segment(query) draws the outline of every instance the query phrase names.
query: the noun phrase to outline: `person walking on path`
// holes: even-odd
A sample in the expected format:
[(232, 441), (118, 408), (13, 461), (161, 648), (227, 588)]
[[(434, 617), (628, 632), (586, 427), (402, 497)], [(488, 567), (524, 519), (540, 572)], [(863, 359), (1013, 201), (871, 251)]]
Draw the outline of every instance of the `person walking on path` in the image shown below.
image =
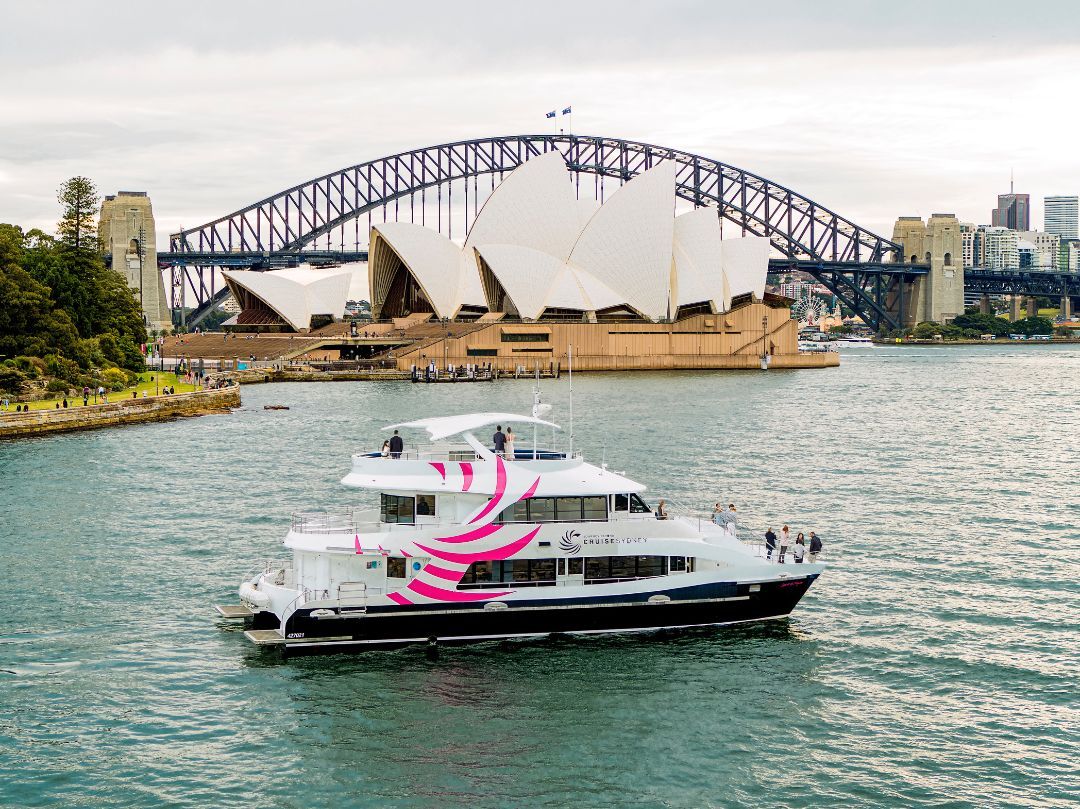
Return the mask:
[(822, 549), (822, 539), (813, 531), (810, 532), (809, 549), (809, 563), (815, 563)]
[(778, 563), (785, 563), (785, 556), (790, 543), (790, 531), (789, 526), (785, 524), (782, 528), (779, 539), (779, 544)]
[(87, 407), (90, 394), (90, 390), (88, 386), (84, 386), (83, 391), (83, 405)]
[(792, 555), (795, 563), (802, 563), (806, 552), (805, 541), (804, 535), (801, 531), (797, 536), (795, 543), (792, 549)]
[(389, 445), (390, 457), (394, 459), (399, 459), (403, 450), (403, 440), (400, 436), (396, 429), (389, 441)]
[(516, 458), (514, 445), (515, 437), (511, 427), (508, 425), (505, 437), (505, 445), (504, 443), (505, 454), (508, 459), (513, 460)]
[(501, 424), (497, 426), (496, 431), (493, 436), (493, 445), (495, 454), (501, 456), (505, 453), (506, 436), (502, 431)]
[(771, 560), (776, 547), (777, 537), (770, 526), (765, 535), (766, 560)]

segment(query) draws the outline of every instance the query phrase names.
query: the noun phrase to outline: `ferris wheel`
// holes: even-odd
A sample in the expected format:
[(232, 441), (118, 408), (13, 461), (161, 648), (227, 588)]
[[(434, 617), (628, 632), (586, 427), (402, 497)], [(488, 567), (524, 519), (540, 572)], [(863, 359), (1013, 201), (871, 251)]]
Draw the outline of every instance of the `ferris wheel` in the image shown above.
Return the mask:
[(811, 294), (792, 305), (792, 314), (798, 321), (801, 327), (818, 326), (823, 318), (828, 314), (829, 310), (826, 301)]

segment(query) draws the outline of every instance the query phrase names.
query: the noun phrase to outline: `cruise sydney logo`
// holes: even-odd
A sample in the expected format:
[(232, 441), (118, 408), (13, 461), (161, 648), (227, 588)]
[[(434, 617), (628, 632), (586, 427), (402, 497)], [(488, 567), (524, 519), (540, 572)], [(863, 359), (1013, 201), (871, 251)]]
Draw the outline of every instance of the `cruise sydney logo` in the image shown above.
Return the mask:
[(580, 533), (576, 531), (570, 530), (564, 533), (558, 544), (560, 549), (567, 554), (578, 554), (581, 550)]

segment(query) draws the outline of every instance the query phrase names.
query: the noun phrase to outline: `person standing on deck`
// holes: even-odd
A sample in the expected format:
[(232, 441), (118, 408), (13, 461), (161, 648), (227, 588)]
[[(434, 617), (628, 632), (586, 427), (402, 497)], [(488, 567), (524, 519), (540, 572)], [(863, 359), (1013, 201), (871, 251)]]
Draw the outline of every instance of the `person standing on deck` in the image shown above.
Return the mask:
[(771, 560), (772, 555), (776, 548), (777, 537), (770, 526), (765, 535), (766, 560)]
[(809, 549), (809, 563), (815, 563), (822, 549), (822, 539), (813, 531), (810, 532)]
[(493, 436), (493, 443), (495, 455), (503, 456), (505, 451), (506, 437), (502, 431), (501, 424), (497, 426), (496, 431)]
[(782, 528), (779, 540), (779, 544), (778, 563), (785, 563), (785, 557), (787, 549), (790, 544), (790, 531), (789, 526), (785, 524)]
[(800, 532), (797, 537), (795, 543), (792, 549), (792, 554), (794, 562), (798, 564), (803, 562), (806, 550), (804, 535)]
[(395, 430), (393, 435), (390, 439), (389, 444), (390, 457), (394, 459), (399, 459), (403, 450), (403, 440), (400, 436), (397, 430)]
[(508, 425), (506, 433), (504, 446), (505, 454), (508, 459), (512, 460), (516, 459), (514, 443), (515, 437), (513, 433), (512, 428)]

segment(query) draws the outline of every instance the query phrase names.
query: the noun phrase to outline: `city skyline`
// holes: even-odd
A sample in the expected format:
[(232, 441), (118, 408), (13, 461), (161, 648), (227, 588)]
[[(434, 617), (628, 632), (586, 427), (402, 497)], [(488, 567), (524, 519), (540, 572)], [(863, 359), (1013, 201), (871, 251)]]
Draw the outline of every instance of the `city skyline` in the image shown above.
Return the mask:
[[(264, 3), (259, 15), (198, 2), (185, 4), (183, 15), (166, 5), (141, 9), (134, 18), (122, 10), (53, 3), (72, 24), (57, 32), (39, 7), (9, 7), (9, 24), (0, 35), (0, 62), (9, 78), (0, 97), (0, 220), (52, 230), (56, 217), (55, 188), (74, 173), (93, 177), (103, 194), (124, 190), (148, 191), (158, 217), (159, 245), (170, 231), (200, 224), (311, 177), (404, 149), (484, 135), (552, 131), (544, 113), (573, 104), (576, 133), (633, 138), (703, 154), (770, 177), (886, 237), (896, 216), (947, 212), (977, 224), (988, 223), (989, 206), (1014, 170), (1017, 187), (1032, 196), (1031, 222), (1043, 223), (1042, 198), (1080, 192), (1080, 161), (1065, 127), (1030, 130), (1023, 139), (1000, 137), (1000, 97), (1020, 92), (1038, 109), (1066, 103), (1080, 68), (1080, 53), (1067, 34), (1080, 14), (1070, 3), (1053, 3), (1056, 24), (995, 19), (991, 5), (959, 3), (947, 10), (922, 2), (900, 13), (841, 1), (813, 11), (791, 2), (783, 12), (694, 3), (632, 6), (649, 25), (628, 24), (612, 35), (606, 20), (625, 6), (551, 7), (543, 14), (499, 13), (477, 3), (448, 10), (422, 3), (408, 24), (383, 11), (330, 2), (302, 8)], [(107, 47), (79, 52), (80, 41), (106, 42), (121, 27), (134, 32), (115, 55)], [(920, 22), (920, 8), (933, 9), (934, 26)], [(575, 26), (561, 22), (572, 7)]]

